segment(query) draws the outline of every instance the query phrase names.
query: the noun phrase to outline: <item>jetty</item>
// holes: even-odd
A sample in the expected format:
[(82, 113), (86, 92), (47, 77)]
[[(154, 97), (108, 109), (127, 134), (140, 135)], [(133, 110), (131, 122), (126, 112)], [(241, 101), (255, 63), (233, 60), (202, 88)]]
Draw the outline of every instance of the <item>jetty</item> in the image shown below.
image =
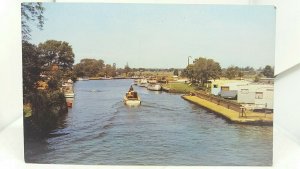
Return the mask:
[(239, 112), (238, 110), (234, 110), (234, 108), (231, 108), (230, 105), (225, 106), (219, 103), (221, 102), (219, 101), (216, 103), (213, 102), (203, 98), (201, 98), (196, 95), (183, 95), (182, 98), (190, 102), (200, 106), (211, 111), (217, 115), (218, 115), (233, 123), (247, 124), (258, 125), (273, 125), (273, 113), (269, 114), (265, 113), (255, 112), (248, 110), (242, 110), (242, 108)]

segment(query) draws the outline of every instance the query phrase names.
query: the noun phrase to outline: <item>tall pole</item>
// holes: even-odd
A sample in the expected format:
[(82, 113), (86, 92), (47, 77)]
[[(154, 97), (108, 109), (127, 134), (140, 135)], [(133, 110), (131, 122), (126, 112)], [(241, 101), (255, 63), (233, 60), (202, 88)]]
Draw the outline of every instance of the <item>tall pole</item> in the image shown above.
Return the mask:
[(189, 58), (193, 58), (190, 56), (188, 56), (188, 66), (189, 64)]

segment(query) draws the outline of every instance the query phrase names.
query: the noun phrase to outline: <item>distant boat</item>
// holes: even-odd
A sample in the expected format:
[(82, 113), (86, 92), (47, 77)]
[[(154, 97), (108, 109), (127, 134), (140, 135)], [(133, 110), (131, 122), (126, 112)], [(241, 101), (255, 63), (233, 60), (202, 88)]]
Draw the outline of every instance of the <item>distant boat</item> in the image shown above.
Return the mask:
[(147, 83), (147, 79), (141, 79), (139, 84), (137, 84), (141, 87), (147, 87), (148, 81)]
[(162, 89), (161, 85), (157, 84), (155, 84), (149, 83), (147, 87), (148, 90), (156, 91), (160, 91)]
[(140, 79), (135, 79), (133, 84), (136, 85), (138, 85)]
[(137, 92), (133, 90), (133, 89), (132, 85), (129, 90), (124, 97), (124, 100), (123, 98), (124, 104), (125, 104), (129, 106), (139, 106), (141, 103), (140, 97), (139, 97)]
[(100, 77), (100, 80), (112, 80), (114, 78), (110, 77)]
[(76, 79), (79, 81), (88, 81), (90, 79), (87, 77), (80, 77)]

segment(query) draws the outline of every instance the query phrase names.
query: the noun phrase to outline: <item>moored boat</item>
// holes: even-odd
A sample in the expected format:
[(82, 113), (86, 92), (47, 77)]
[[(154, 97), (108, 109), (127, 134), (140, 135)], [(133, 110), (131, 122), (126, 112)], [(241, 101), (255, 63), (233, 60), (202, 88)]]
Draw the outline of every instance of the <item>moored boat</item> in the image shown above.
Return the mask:
[(140, 97), (139, 97), (137, 92), (133, 90), (133, 89), (132, 85), (129, 90), (124, 97), (124, 100), (123, 98), (124, 104), (125, 104), (129, 106), (139, 106), (141, 103)]
[(70, 78), (68, 81), (62, 84), (62, 90), (64, 93), (65, 98), (74, 98), (75, 94), (73, 88), (73, 82)]
[(138, 85), (138, 84), (140, 80), (141, 79), (134, 79), (134, 83), (132, 84), (137, 85)]
[(90, 79), (87, 77), (80, 77), (76, 79), (79, 81), (88, 81)]
[(160, 91), (162, 89), (161, 86), (162, 85), (149, 83), (147, 87), (148, 90), (156, 91)]
[(147, 83), (147, 79), (141, 79), (139, 84), (137, 84), (141, 87), (147, 87), (148, 81)]
[(65, 93), (67, 92), (64, 93), (65, 98), (74, 98), (75, 95), (74, 92)]

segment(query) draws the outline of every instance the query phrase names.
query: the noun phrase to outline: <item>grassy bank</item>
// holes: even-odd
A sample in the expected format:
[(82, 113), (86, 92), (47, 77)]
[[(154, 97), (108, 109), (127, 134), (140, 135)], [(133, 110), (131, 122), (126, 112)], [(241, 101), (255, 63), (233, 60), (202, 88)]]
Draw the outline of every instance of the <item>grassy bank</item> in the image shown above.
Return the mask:
[(162, 85), (162, 87), (167, 89), (170, 91), (168, 92), (175, 93), (186, 93), (195, 92), (196, 90), (196, 89), (193, 85), (185, 83), (170, 83)]

